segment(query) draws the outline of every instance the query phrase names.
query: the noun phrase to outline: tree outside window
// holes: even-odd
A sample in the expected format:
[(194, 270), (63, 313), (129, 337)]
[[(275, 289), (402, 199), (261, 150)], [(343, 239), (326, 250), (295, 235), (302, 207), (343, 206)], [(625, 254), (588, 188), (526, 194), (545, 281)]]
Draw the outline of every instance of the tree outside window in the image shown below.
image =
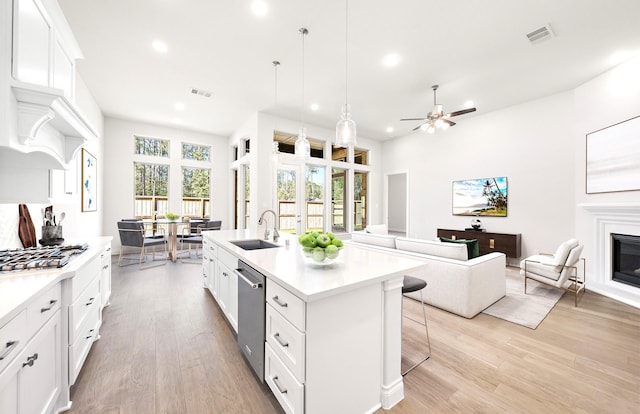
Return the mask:
[(154, 138), (135, 136), (134, 154), (141, 155), (153, 156), (162, 157), (169, 157), (169, 140), (158, 139)]
[(200, 168), (182, 167), (182, 175), (183, 179), (182, 188), (182, 216), (197, 217), (209, 217), (210, 209), (210, 169)]
[(162, 164), (155, 164), (134, 162), (135, 192), (135, 216), (139, 218), (151, 218), (157, 215), (163, 215), (167, 213), (168, 207), (168, 188), (169, 166)]
[(194, 144), (186, 143), (182, 143), (182, 159), (201, 161), (210, 161), (210, 147)]

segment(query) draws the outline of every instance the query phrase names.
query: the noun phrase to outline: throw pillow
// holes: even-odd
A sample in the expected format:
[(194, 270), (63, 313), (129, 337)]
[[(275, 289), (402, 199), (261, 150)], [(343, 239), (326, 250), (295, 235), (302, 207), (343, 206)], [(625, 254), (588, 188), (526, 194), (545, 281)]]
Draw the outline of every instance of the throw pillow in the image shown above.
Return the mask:
[(454, 240), (442, 237), (440, 237), (440, 241), (445, 242), (454, 243), (465, 244), (467, 248), (468, 258), (469, 260), (479, 256), (479, 247), (477, 239), (470, 240), (462, 239), (458, 239)]

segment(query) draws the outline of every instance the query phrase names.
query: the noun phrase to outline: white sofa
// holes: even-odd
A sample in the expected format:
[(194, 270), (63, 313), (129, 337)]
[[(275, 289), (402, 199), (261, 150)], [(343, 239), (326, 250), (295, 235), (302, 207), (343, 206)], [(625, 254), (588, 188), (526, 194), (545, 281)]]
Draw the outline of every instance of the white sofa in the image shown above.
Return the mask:
[[(506, 292), (506, 256), (502, 253), (492, 253), (467, 260), (467, 245), (401, 237), (363, 232), (352, 232), (352, 238), (348, 243), (354, 246), (371, 249), (377, 249), (390, 253), (408, 256), (425, 262), (426, 266), (408, 275), (418, 277), (426, 281), (428, 285), (423, 292), (425, 303), (470, 319), (504, 296)], [(420, 291), (406, 294), (419, 301)]]

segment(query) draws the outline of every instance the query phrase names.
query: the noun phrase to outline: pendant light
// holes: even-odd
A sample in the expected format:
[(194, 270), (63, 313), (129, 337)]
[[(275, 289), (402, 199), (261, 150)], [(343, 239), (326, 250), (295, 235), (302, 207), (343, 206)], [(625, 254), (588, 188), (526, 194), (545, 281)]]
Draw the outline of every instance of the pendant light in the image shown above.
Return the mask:
[(307, 28), (300, 28), (298, 32), (302, 35), (302, 91), (301, 114), (301, 125), (298, 136), (295, 143), (295, 156), (305, 160), (310, 158), (310, 144), (306, 136), (306, 128), (304, 125), (304, 108), (305, 104), (304, 93), (304, 56), (305, 58), (304, 49), (304, 39), (308, 32)]
[(342, 109), (341, 119), (337, 122), (336, 129), (336, 146), (345, 147), (353, 147), (356, 143), (356, 125), (355, 120), (351, 119), (350, 106), (348, 103), (348, 0), (345, 0), (346, 7), (345, 8), (345, 103)]
[(277, 97), (278, 81), (277, 70), (280, 63), (277, 59), (271, 62), (274, 67), (274, 75), (275, 79), (274, 82), (274, 106), (277, 105)]

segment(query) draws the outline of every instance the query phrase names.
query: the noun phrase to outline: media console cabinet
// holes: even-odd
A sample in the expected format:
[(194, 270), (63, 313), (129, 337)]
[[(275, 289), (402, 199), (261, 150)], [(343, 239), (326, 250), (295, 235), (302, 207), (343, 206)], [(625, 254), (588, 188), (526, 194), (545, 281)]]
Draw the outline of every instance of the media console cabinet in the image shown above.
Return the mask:
[(469, 240), (478, 239), (479, 251), (480, 255), (484, 255), (493, 252), (501, 252), (510, 258), (517, 258), (521, 256), (521, 234), (492, 233), (483, 231), (471, 230), (461, 230), (437, 229), (437, 236), (452, 239), (465, 239)]

